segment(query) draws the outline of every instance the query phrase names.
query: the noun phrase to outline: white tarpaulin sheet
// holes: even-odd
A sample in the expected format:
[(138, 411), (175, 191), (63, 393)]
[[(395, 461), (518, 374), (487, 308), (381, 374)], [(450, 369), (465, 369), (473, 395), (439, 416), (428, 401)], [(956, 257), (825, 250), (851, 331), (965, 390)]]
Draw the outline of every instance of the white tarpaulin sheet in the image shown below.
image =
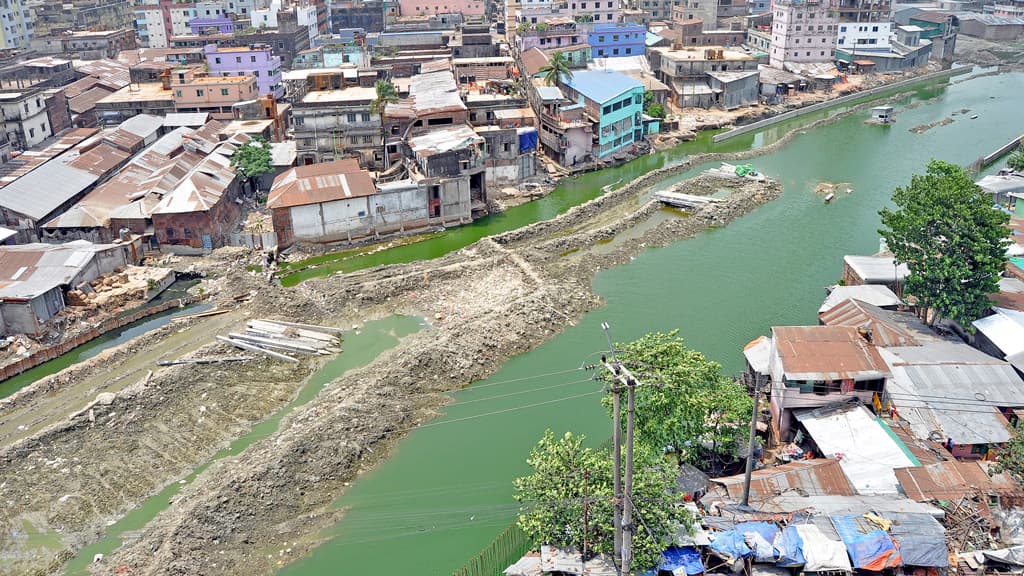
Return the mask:
[(844, 542), (828, 539), (815, 524), (811, 524), (795, 525), (795, 527), (802, 540), (802, 550), (806, 562), (803, 569), (806, 572), (841, 571), (852, 572), (852, 567)]

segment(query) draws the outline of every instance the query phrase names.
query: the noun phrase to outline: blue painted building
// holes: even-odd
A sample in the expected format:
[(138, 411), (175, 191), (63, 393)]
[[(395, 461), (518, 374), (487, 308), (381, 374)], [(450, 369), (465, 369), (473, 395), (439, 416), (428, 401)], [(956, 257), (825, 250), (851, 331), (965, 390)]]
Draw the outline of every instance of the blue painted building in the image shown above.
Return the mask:
[(592, 31), (588, 35), (588, 43), (592, 48), (592, 58), (639, 56), (645, 55), (647, 32), (646, 26), (629, 23), (608, 23), (606, 24), (595, 24)]
[(624, 149), (628, 150), (643, 139), (644, 133), (642, 116), (644, 88), (639, 81), (623, 73), (611, 71), (574, 71), (572, 79), (563, 82), (564, 93), (567, 99), (585, 108), (586, 115), (595, 120), (593, 130), (594, 137), (596, 141), (591, 154), (596, 158), (602, 158)]

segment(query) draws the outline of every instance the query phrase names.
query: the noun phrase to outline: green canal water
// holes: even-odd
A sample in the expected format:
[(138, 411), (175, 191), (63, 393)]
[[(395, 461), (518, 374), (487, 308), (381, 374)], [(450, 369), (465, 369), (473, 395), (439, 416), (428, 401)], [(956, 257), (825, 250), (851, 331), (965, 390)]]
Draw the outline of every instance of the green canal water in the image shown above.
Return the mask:
[[(627, 265), (600, 272), (593, 284), (607, 304), (547, 343), (509, 361), (490, 378), (456, 394), (445, 415), (408, 436), (382, 465), (358, 480), (336, 503), (350, 510), (314, 554), (280, 571), (283, 576), (374, 573), (446, 576), (487, 545), (515, 516), (512, 480), (527, 471), (524, 458), (545, 430), (584, 432), (596, 446), (610, 435), (610, 423), (599, 403), (599, 386), (575, 369), (606, 346), (599, 323), (609, 322), (616, 341), (629, 341), (649, 331), (679, 329), (690, 346), (721, 362), (729, 373), (742, 368), (742, 346), (774, 325), (814, 324), (825, 286), (840, 278), (843, 254), (876, 252), (878, 245), (878, 210), (889, 203), (893, 188), (905, 183), (933, 157), (966, 165), (1020, 134), (1024, 74), (978, 78), (946, 87), (924, 88), (897, 103), (895, 126), (865, 125), (866, 111), (798, 136), (780, 150), (749, 162), (784, 185), (783, 197), (726, 226), (640, 255)], [(519, 225), (558, 214), (581, 197), (594, 197), (602, 185), (633, 177), (694, 152), (748, 148), (772, 142), (793, 125), (776, 127), (714, 147), (703, 139), (618, 168), (568, 181), (546, 199), (488, 220), (507, 218)], [(440, 256), (454, 237), (471, 238), (493, 223), (482, 222), (416, 245), (398, 256), (374, 255), (380, 262)], [(854, 192), (826, 205), (813, 189), (821, 181), (851, 183)], [(921, 134), (910, 133), (912, 127), (942, 119), (963, 108), (972, 112)]]
[[(211, 309), (213, 305), (202, 303), (168, 310), (143, 319), (107, 333), (84, 344), (58, 357), (43, 363), (13, 377), (0, 382), (0, 398), (6, 397), (46, 376), (56, 373), (68, 367), (93, 357), (102, 351), (121, 344), (166, 324), (178, 316), (197, 313)], [(153, 306), (168, 300), (185, 296), (186, 286), (174, 285), (146, 306)]]
[(65, 576), (88, 575), (87, 567), (92, 561), (96, 554), (109, 554), (123, 543), (126, 536), (141, 529), (167, 507), (169, 501), (187, 484), (191, 482), (214, 462), (236, 456), (255, 442), (268, 437), (277, 431), (283, 418), (296, 408), (310, 401), (328, 384), (349, 370), (366, 365), (383, 352), (397, 345), (401, 338), (418, 331), (423, 326), (422, 319), (406, 316), (394, 316), (366, 323), (359, 331), (345, 333), (342, 353), (328, 362), (308, 379), (294, 399), (268, 419), (257, 424), (246, 434), (215, 454), (210, 460), (197, 468), (182, 481), (168, 485), (165, 489), (151, 497), (107, 529), (104, 538), (96, 543), (81, 550), (65, 567)]

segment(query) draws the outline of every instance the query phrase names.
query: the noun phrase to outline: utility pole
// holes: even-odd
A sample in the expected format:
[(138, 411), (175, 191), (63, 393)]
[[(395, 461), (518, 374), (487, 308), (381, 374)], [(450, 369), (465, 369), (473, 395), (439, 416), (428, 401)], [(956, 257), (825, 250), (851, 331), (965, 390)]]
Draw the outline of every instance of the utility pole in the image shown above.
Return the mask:
[[(613, 480), (614, 501), (613, 528), (614, 533), (613, 558), (619, 555), (622, 548), (622, 503), (621, 452), (621, 388), (614, 381), (610, 387), (613, 394)], [(609, 365), (606, 358), (602, 358), (602, 364), (612, 373), (613, 379), (617, 379), (618, 362), (613, 343), (611, 339), (608, 322), (603, 322), (601, 326), (605, 333), (608, 341), (609, 351), (613, 365)], [(621, 576), (621, 567), (616, 571)]]
[(584, 470), (583, 481), (583, 536), (581, 562), (581, 573), (585, 573), (586, 569), (586, 564), (588, 549), (589, 515), (589, 497), (588, 492), (589, 470)]
[[(608, 324), (602, 323), (609, 345), (612, 361), (609, 365), (606, 358), (602, 358), (602, 363), (616, 382), (612, 384), (614, 421), (613, 440), (615, 507), (615, 553), (621, 554), (621, 564), (616, 571), (621, 576), (630, 574), (632, 555), (632, 510), (630, 505), (622, 506), (632, 500), (634, 426), (635, 422), (635, 389), (637, 381), (630, 371), (621, 364), (615, 355)], [(621, 392), (627, 390), (626, 460), (625, 487), (621, 482)]]
[(758, 415), (760, 391), (760, 377), (755, 375), (754, 380), (753, 406), (748, 445), (748, 454), (746, 463), (743, 489), (742, 504), (745, 507), (749, 505), (749, 496), (752, 474), (754, 455), (754, 447)]

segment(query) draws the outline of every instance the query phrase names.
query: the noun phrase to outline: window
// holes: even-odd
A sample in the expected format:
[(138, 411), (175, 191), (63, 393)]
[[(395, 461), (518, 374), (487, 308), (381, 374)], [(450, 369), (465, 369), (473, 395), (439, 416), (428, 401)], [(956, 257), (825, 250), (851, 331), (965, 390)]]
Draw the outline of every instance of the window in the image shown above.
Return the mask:
[(602, 36), (598, 36), (598, 42), (605, 42), (605, 36), (601, 35)]
[(293, 120), (294, 120), (294, 125), (297, 126), (303, 126), (304, 124), (304, 118), (300, 116), (296, 116)]
[(811, 56), (811, 52), (807, 51), (809, 52), (806, 52), (806, 56), (809, 56), (807, 57)]
[(362, 136), (362, 143), (364, 144), (368, 144), (372, 143), (372, 136), (367, 135), (363, 135), (365, 136)]
[(202, 89), (197, 89), (196, 92), (197, 97), (203, 97), (205, 94), (204, 90)]
[(29, 136), (30, 138), (34, 138), (35, 133), (35, 129), (34, 128), (30, 128), (29, 131)]
[(625, 51), (626, 54), (630, 54), (632, 53), (632, 49), (630, 48), (626, 48)]
[(612, 14), (610, 13), (609, 12), (606, 16), (606, 20), (612, 20)]
[(179, 98), (183, 96), (182, 90), (177, 90), (176, 89), (175, 94)]
[(614, 48), (613, 51), (613, 55), (619, 55), (619, 50), (618, 48)]
[(506, 142), (502, 144), (502, 146), (503, 152), (507, 152), (506, 153), (510, 152), (511, 148), (511, 144), (507, 142)]
[(350, 123), (354, 123), (356, 120), (356, 116), (354, 113), (351, 113), (347, 114), (347, 121)]
[(240, 56), (235, 58), (236, 59), (236, 63), (241, 63), (241, 58)]
[(602, 112), (604, 114), (610, 114), (612, 110), (612, 107), (609, 105), (607, 105), (603, 107)]
[(872, 32), (877, 32), (879, 31), (879, 27), (877, 26), (873, 26), (872, 28)]
[(599, 49), (598, 52), (598, 56), (601, 57), (605, 56), (605, 53), (603, 49)]
[(799, 44), (800, 42), (800, 40), (799, 39), (795, 39), (794, 42), (795, 44)]
[(845, 26), (840, 26), (839, 31), (841, 32), (845, 32), (847, 31), (847, 27)]
[(220, 91), (221, 95), (226, 96), (230, 95), (229, 94), (229, 89), (225, 88), (222, 88)]
[(825, 54), (824, 50), (823, 52), (822, 50), (820, 53), (820, 56), (824, 56)]
[(618, 42), (620, 38), (620, 36), (618, 35), (613, 35), (613, 40), (614, 42)]
[(221, 59), (220, 57), (216, 57), (215, 59), (215, 63), (217, 64), (221, 64)]
[(251, 62), (251, 63), (255, 63), (257, 60), (256, 56), (254, 55), (252, 56), (250, 56)]
[(372, 119), (369, 113), (363, 113), (361, 116), (362, 121), (364, 122), (368, 122)]

